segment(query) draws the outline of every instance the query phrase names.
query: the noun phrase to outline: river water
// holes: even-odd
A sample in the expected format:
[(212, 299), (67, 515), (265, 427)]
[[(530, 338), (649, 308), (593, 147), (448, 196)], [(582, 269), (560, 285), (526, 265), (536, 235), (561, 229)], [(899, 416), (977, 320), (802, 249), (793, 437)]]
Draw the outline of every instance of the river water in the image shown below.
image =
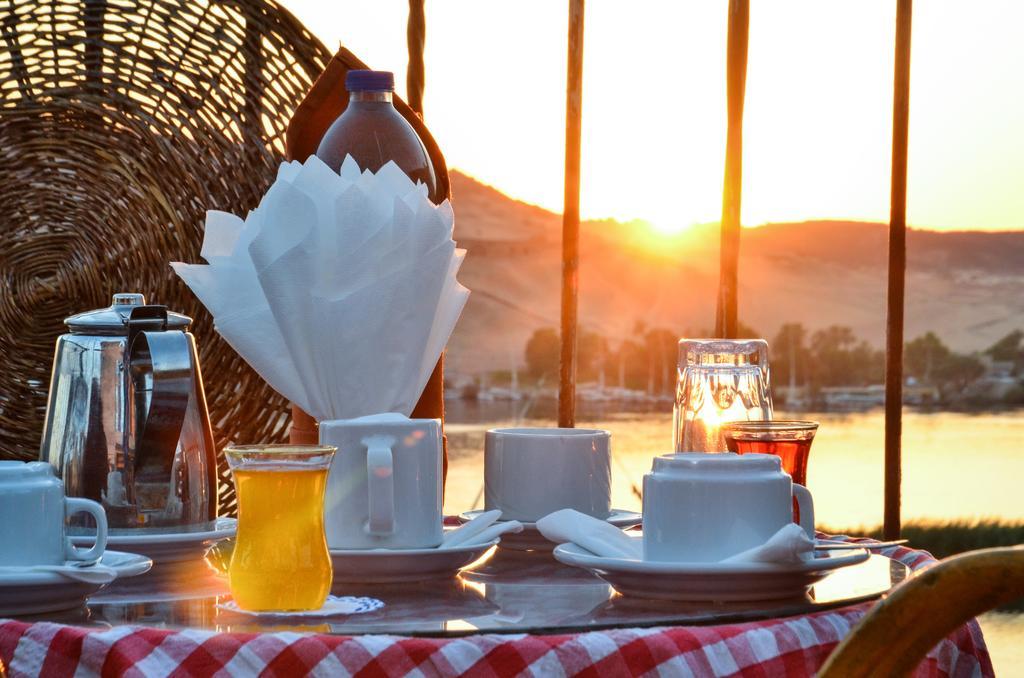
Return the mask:
[[(903, 466), (902, 513), (904, 521), (941, 522), (952, 520), (994, 519), (1024, 523), (1024, 413), (926, 413), (906, 411), (903, 420)], [(884, 418), (881, 410), (858, 413), (776, 413), (776, 418), (814, 419), (821, 424), (809, 456), (808, 484), (814, 495), (817, 525), (851, 529), (881, 525), (883, 513), (883, 452)], [(477, 403), (456, 401), (448, 404), (446, 429), (449, 441), (450, 464), (445, 501), (446, 513), (457, 513), (482, 506), (483, 439), (486, 429), (501, 426), (554, 426), (553, 412), (519, 417), (519, 403)], [(581, 411), (577, 425), (604, 428), (612, 432), (613, 466), (613, 507), (639, 510), (641, 501), (635, 490), (650, 467), (652, 457), (672, 451), (672, 411), (651, 413), (614, 412), (606, 408)], [(989, 614), (982, 617), (982, 624), (998, 675), (1024, 675), (1024, 614)]]
[[(991, 518), (1024, 523), (1024, 412), (973, 414), (951, 413), (920, 413), (907, 411), (903, 421), (903, 521), (940, 521)], [(806, 418), (821, 422), (809, 459), (808, 484), (814, 495), (818, 525), (847, 528), (880, 525), (883, 517), (883, 415), (880, 410), (861, 413), (776, 413), (776, 418)], [(516, 418), (514, 403), (457, 403), (449, 404), (447, 430), (451, 458), (446, 497), (446, 510), (455, 513), (480, 506), (483, 474), (483, 434), (490, 427), (515, 425), (554, 426), (552, 418)], [(576, 425), (605, 428), (612, 433), (613, 465), (613, 503), (616, 508), (639, 510), (641, 501), (632, 489), (640, 484), (654, 456), (672, 451), (671, 412), (645, 413), (584, 412)]]

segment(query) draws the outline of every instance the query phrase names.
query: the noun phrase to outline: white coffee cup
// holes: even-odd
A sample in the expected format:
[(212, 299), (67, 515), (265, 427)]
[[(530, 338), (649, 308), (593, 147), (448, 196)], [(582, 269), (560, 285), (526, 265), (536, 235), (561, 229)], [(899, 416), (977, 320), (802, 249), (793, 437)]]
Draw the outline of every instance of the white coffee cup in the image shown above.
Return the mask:
[(328, 477), (325, 500), (325, 532), (329, 548), (342, 550), (382, 548), (397, 549), (427, 548), (440, 545), (442, 538), (442, 442), (440, 421), (436, 419), (411, 419), (398, 415), (378, 415), (359, 419), (327, 421), (320, 424), (320, 443), (338, 447)]
[(678, 562), (716, 562), (762, 544), (793, 519), (793, 497), (797, 498), (800, 514), (800, 524), (810, 537), (814, 536), (813, 500), (807, 488), (792, 482), (791, 477), (782, 470), (779, 457), (767, 454), (701, 453), (681, 453), (655, 457), (651, 472), (644, 476), (643, 521), (644, 560)]
[[(52, 466), (45, 462), (0, 461), (0, 566), (60, 565), (68, 561), (94, 561), (99, 559), (105, 550), (108, 529), (105, 512), (101, 504), (87, 499), (65, 497), (62, 482), (56, 477)], [(88, 549), (75, 548), (66, 533), (66, 519), (79, 511), (91, 514), (97, 523), (97, 531), (94, 545)]]
[(571, 508), (591, 516), (603, 519), (610, 515), (611, 474), (610, 469), (610, 433), (604, 430), (567, 428), (508, 428), (488, 430), (485, 437), (485, 506), (486, 510), (501, 509), (502, 518), (533, 522), (552, 512), (565, 508)]

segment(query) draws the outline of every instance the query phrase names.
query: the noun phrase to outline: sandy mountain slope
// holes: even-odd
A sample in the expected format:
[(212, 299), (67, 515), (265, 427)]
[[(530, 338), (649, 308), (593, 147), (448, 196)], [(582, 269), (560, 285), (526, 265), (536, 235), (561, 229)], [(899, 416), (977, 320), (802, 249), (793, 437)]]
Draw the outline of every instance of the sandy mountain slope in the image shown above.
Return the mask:
[[(536, 328), (559, 325), (561, 216), (510, 198), (456, 171), (452, 178), (458, 244), (470, 251), (459, 278), (474, 292), (448, 346), (448, 372), (459, 377), (522, 364), (524, 343)], [(798, 321), (813, 329), (837, 323), (851, 326), (857, 335), (880, 347), (884, 339), (887, 242), (885, 224), (824, 221), (768, 225), (743, 231), (740, 270), (740, 319), (771, 338), (783, 322)], [(637, 323), (667, 327), (681, 334), (700, 331), (713, 325), (718, 276), (717, 226), (700, 226), (677, 238), (651, 235), (645, 225), (589, 221), (581, 229), (580, 326), (606, 335), (614, 345), (632, 334)], [(908, 235), (907, 337), (933, 330), (955, 349), (967, 351), (983, 348), (1013, 329), (1024, 326), (1024, 233), (936, 232), (914, 230)]]

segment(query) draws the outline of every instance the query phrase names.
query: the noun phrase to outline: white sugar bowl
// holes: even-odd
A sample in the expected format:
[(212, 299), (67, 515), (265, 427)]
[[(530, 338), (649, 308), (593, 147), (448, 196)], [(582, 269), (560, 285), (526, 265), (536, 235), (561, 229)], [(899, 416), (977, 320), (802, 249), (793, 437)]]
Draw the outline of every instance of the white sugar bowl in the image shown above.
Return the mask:
[(795, 483), (781, 468), (781, 461), (777, 456), (765, 454), (705, 453), (681, 453), (659, 456), (654, 459), (652, 471), (644, 476), (643, 521), (644, 560), (675, 562), (716, 562), (764, 543), (780, 529), (793, 520), (793, 497), (798, 501), (801, 525), (812, 539), (814, 534), (813, 502), (808, 489)]

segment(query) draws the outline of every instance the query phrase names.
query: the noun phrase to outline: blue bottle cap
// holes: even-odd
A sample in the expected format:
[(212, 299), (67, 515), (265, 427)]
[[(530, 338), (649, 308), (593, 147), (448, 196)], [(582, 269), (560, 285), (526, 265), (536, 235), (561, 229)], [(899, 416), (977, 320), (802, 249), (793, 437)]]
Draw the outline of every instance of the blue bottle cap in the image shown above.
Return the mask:
[(360, 70), (349, 70), (346, 75), (345, 86), (348, 91), (394, 91), (394, 76), (392, 72), (386, 71)]

